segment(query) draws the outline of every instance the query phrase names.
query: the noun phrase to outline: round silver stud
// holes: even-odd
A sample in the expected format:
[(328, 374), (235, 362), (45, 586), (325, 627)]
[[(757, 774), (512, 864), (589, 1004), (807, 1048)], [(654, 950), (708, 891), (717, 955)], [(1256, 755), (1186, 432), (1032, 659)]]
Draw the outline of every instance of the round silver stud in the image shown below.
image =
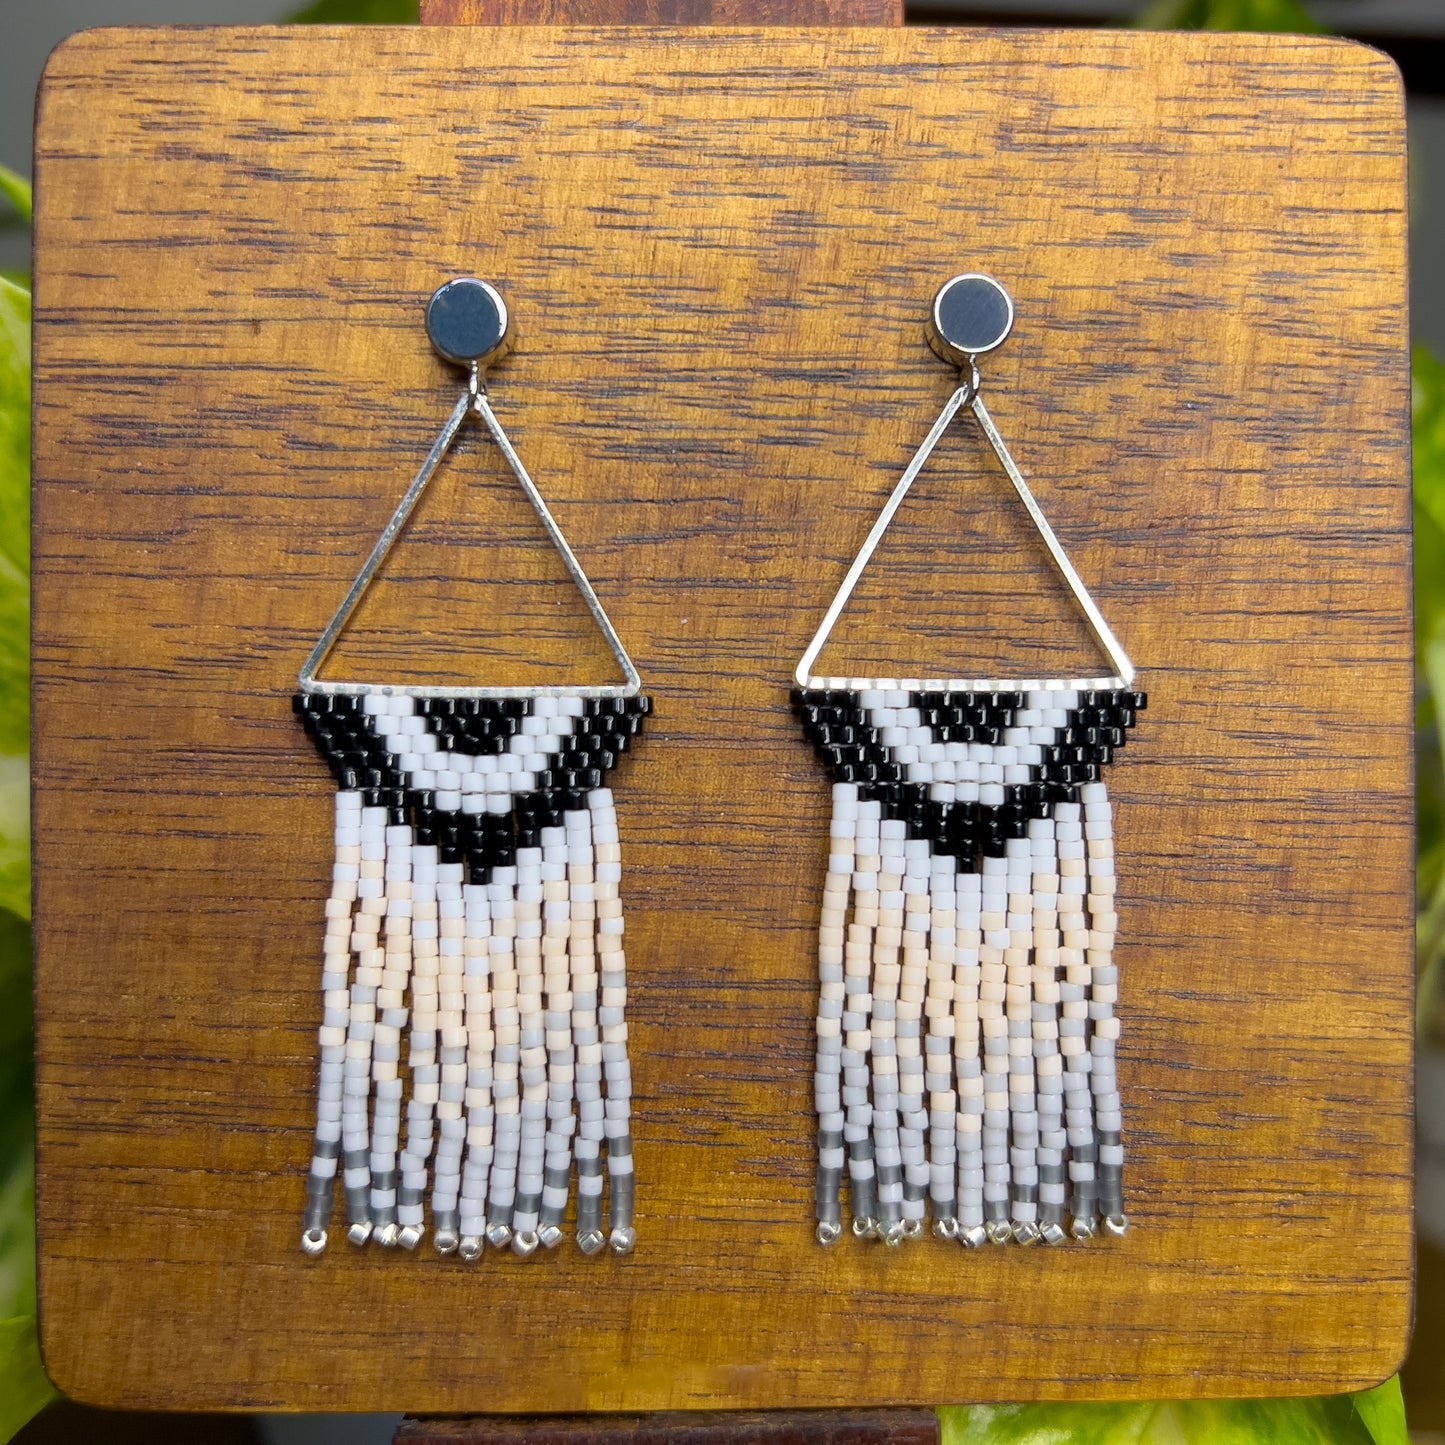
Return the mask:
[(856, 1238), (874, 1237), (878, 1231), (877, 1221), (870, 1217), (854, 1217), (851, 1223), (852, 1232)]
[(400, 1232), (398, 1226), (392, 1222), (380, 1226), (374, 1233), (375, 1242), (382, 1247), (391, 1248), (397, 1245)]
[(636, 1230), (630, 1226), (612, 1229), (609, 1241), (613, 1253), (619, 1255), (626, 1255), (633, 1252), (636, 1242)]
[(599, 1230), (580, 1231), (577, 1236), (577, 1245), (584, 1255), (594, 1256), (604, 1249), (606, 1242), (605, 1235)]
[(916, 1239), (921, 1237), (923, 1233), (923, 1221), (919, 1219), (903, 1221), (903, 1234), (905, 1239)]
[(1111, 1236), (1122, 1237), (1128, 1229), (1128, 1220), (1126, 1215), (1119, 1213), (1105, 1216), (1103, 1223), (1103, 1230)]
[(987, 1242), (989, 1237), (987, 1231), (983, 1225), (979, 1224), (966, 1228), (960, 1226), (958, 1238), (964, 1247), (973, 1250), (979, 1249)]
[(365, 1245), (371, 1237), (372, 1225), (369, 1220), (353, 1223), (349, 1226), (347, 1236), (350, 1243), (359, 1247)]
[(313, 1229), (305, 1230), (301, 1239), (301, 1250), (309, 1256), (317, 1256), (324, 1252), (327, 1242), (327, 1232), (323, 1229)]
[(538, 1235), (541, 1246), (548, 1249), (555, 1248), (560, 1242), (563, 1236), (561, 1228), (554, 1224), (548, 1224), (540, 1227)]
[(1013, 1237), (1019, 1245), (1027, 1247), (1038, 1243), (1041, 1238), (1041, 1233), (1037, 1225), (1032, 1222), (1020, 1222), (1013, 1227)]
[(1065, 1243), (1067, 1236), (1061, 1225), (1056, 1222), (1050, 1222), (1041, 1227), (1041, 1236), (1044, 1242), (1051, 1246)]
[(945, 1216), (934, 1220), (933, 1231), (935, 1237), (945, 1240), (955, 1240), (959, 1234), (959, 1225), (957, 1219), (951, 1216)]
[(1015, 319), (1012, 299), (1002, 285), (991, 277), (977, 273), (968, 273), (951, 278), (941, 287), (935, 296), (926, 330), (928, 344), (940, 358), (958, 367), (971, 366), (974, 358), (996, 348), (1007, 339)]
[(481, 1257), (484, 1251), (484, 1237), (480, 1235), (463, 1235), (460, 1240), (458, 1250), (459, 1257), (466, 1262), (473, 1262)]
[(523, 1230), (514, 1234), (511, 1243), (512, 1250), (517, 1256), (525, 1258), (534, 1253), (538, 1247), (540, 1240), (537, 1231)]
[(432, 296), (426, 309), (426, 329), (434, 347), (443, 358), (454, 364), (483, 368), (505, 355), (508, 348), (510, 324), (506, 303), (495, 287), (475, 277), (461, 277), (444, 283)]
[(401, 1228), (399, 1232), (397, 1242), (399, 1246), (410, 1251), (415, 1249), (419, 1244), (423, 1236), (424, 1231), (421, 1227), (409, 1225)]
[(1094, 1220), (1075, 1216), (1072, 1221), (1070, 1227), (1070, 1233), (1075, 1240), (1084, 1241), (1091, 1239), (1095, 1232)]
[(904, 1240), (904, 1223), (900, 1220), (893, 1220), (879, 1225), (879, 1236), (886, 1247), (897, 1248)]
[(497, 1249), (505, 1248), (512, 1240), (512, 1231), (509, 1225), (501, 1223), (490, 1225), (485, 1231), (487, 1242), (493, 1247)]
[(996, 1245), (1008, 1244), (1014, 1238), (1011, 1224), (1006, 1220), (994, 1220), (987, 1225), (987, 1236), (990, 1242)]
[(826, 1246), (832, 1245), (840, 1238), (842, 1231), (839, 1223), (832, 1221), (819, 1221), (816, 1227), (815, 1236), (819, 1244)]
[(434, 1248), (439, 1254), (449, 1255), (457, 1250), (459, 1245), (459, 1238), (456, 1232), (450, 1229), (438, 1229), (434, 1236)]

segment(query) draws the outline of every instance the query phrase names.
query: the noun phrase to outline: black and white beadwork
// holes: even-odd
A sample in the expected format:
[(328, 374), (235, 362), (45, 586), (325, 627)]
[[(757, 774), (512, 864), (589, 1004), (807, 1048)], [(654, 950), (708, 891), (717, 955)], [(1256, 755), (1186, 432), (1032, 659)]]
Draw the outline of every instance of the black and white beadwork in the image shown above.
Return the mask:
[[(639, 733), (650, 706), (625, 648), (489, 405), (479, 370), (506, 352), (508, 312), (496, 289), (469, 277), (440, 287), (426, 313), (433, 344), (446, 359), (471, 368), (465, 393), (303, 669), (293, 707), (336, 780), (334, 885), (326, 909), (317, 1125), (306, 1193), (302, 1249), (321, 1254), (340, 1173), (351, 1242), (416, 1248), (430, 1216), (436, 1250), (474, 1261), (488, 1244), (524, 1255), (561, 1242), (576, 1165), (575, 1239), (584, 1253), (630, 1252), (636, 1242), (619, 833), (612, 793), (603, 783)], [(625, 676), (618, 686), (457, 688), (322, 682), (318, 671), (464, 422), (474, 415), (486, 425), (558, 550)]]
[(336, 858), (325, 932), (319, 1108), (304, 1227), (308, 1240), (323, 1241), (338, 1171), (342, 1173), (350, 1239), (416, 1247), (430, 1205), (436, 1248), (475, 1259), (486, 1240), (524, 1252), (560, 1241), (576, 1158), (578, 1243), (587, 1254), (602, 1249), (605, 1154), (612, 1247), (630, 1247), (633, 1237), (633, 1179), (619, 838), (612, 793), (602, 782), (641, 730), (648, 698), (423, 699), (367, 692), (359, 696), (295, 695), (294, 707), (336, 780)]
[[(921, 1234), (930, 1207), (935, 1235), (976, 1248), (987, 1241), (1029, 1244), (1124, 1232), (1122, 1112), (1115, 1070), (1118, 984), (1112, 812), (1102, 774), (1126, 739), (1147, 699), (1131, 687), (1135, 670), (1073, 568), (999, 435), (980, 397), (976, 356), (1003, 343), (1013, 323), (1012, 299), (992, 277), (957, 276), (938, 291), (926, 333), (935, 352), (963, 369), (959, 384), (890, 496), (798, 665), (793, 703), (834, 784), (830, 849), (820, 928), (815, 1104), (818, 1116), (817, 1238), (828, 1245), (842, 1235), (842, 1186), (846, 1169), (853, 1233), (894, 1244)], [(944, 680), (818, 677), (812, 667), (885, 530), (948, 424), (969, 406), (1115, 670), (1111, 676), (1078, 679)]]
[(834, 785), (830, 853), (820, 929), (816, 1091), (819, 1155), (816, 1203), (821, 1238), (841, 1230), (840, 1188), (846, 1163), (854, 1231), (893, 1241), (919, 1233), (930, 1204), (937, 1234), (976, 1246), (986, 1239), (1062, 1242), (1067, 1208), (1075, 1237), (1088, 1238), (1099, 1215), (1116, 1230), (1124, 1221), (1121, 1122), (1115, 1070), (1117, 974), (1111, 951), (1117, 925), (1111, 811), (1101, 771), (1124, 742), (1146, 700), (1141, 692), (1058, 689), (1028, 692), (794, 690), (794, 703)]

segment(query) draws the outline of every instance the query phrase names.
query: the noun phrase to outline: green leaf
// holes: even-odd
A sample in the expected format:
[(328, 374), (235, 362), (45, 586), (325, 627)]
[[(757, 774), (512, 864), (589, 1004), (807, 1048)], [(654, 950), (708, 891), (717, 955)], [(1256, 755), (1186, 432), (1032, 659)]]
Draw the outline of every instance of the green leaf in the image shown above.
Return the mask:
[(1408, 1445), (1405, 1409), (1399, 1376), (1395, 1375), (1372, 1390), (1362, 1392), (1352, 1397), (1354, 1407), (1376, 1445)]
[(1323, 29), (1297, 0), (1152, 0), (1134, 22), (1138, 27), (1153, 29), (1195, 29), (1221, 31), (1245, 31), (1291, 33), (1322, 33)]
[(58, 1394), (45, 1376), (41, 1363), (34, 1315), (0, 1319), (0, 1442), (7, 1442)]
[(1425, 346), (1415, 346), (1412, 355), (1412, 440), (1414, 495), (1416, 503), (1428, 513), (1440, 529), (1445, 530), (1445, 363), (1434, 357)]
[(8, 281), (0, 279), (0, 907), (29, 918), (29, 866), (28, 721), (30, 362), (30, 292)]
[(315, 2), (290, 16), (289, 23), (306, 24), (416, 24), (419, 20), (419, 0), (315, 0)]
[(0, 196), (4, 197), (17, 214), (21, 222), (27, 224), (32, 220), (33, 209), (32, 188), (25, 180), (0, 164)]
[(1142, 1403), (948, 1407), (939, 1410), (943, 1445), (1407, 1445), (1397, 1378), (1376, 1389), (1359, 1395), (1275, 1400), (1162, 1402)]

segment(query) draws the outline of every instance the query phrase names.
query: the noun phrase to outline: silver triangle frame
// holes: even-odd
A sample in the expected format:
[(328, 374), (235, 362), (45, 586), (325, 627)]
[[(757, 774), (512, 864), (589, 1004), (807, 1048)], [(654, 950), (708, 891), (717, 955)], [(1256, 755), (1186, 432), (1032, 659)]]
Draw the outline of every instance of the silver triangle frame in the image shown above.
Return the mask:
[[(567, 696), (589, 698), (630, 697), (640, 693), (641, 679), (591, 584), (490, 405), (477, 368), (473, 366), (468, 390), (462, 395), (342, 601), (300, 670), (298, 681), (301, 692), (328, 695), (382, 694), (426, 698), (530, 698)], [(514, 686), (510, 687), (374, 684), (319, 680), (316, 675), (344, 630), (467, 419), (473, 413), (482, 420), (553, 543), (624, 676), (622, 684)]]
[[(853, 562), (795, 670), (795, 681), (805, 689), (1012, 692), (1070, 689), (1110, 690), (1128, 688), (1136, 674), (1132, 662), (1108, 625), (1047, 520), (1007, 448), (979, 394), (978, 369), (968, 365), (963, 383), (955, 390), (893, 490)], [(899, 507), (949, 425), (965, 406), (969, 407), (1049, 551), (1050, 556), (1088, 622), (1093, 635), (1116, 672), (1111, 677), (968, 679), (830, 677), (813, 675), (814, 664)]]

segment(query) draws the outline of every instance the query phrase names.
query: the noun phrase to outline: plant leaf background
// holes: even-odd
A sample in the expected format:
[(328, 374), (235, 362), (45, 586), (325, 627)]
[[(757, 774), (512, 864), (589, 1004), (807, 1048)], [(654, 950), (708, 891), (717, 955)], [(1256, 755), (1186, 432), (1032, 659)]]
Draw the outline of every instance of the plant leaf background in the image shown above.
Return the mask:
[[(0, 1442), (7, 1441), (55, 1395), (41, 1369), (35, 1332), (33, 1118), (31, 1067), (28, 726), (30, 292), (28, 278), (0, 273)], [(1272, 1400), (950, 1407), (938, 1410), (945, 1445), (1409, 1445), (1398, 1377), (1354, 1396)], [(1445, 942), (1445, 792), (1436, 697), (1445, 696), (1445, 364), (1418, 348), (1413, 357), (1417, 642), (1419, 669), (1419, 859), (1422, 1027), (1445, 1040), (1445, 1014), (1436, 1019)], [(1140, 25), (1224, 30), (1315, 31), (1321, 29), (1297, 0), (1154, 0), (1141, 15)], [(416, 23), (418, 0), (319, 0), (290, 17), (296, 23)], [(0, 166), (0, 224), (28, 225), (32, 198), (25, 182)]]

